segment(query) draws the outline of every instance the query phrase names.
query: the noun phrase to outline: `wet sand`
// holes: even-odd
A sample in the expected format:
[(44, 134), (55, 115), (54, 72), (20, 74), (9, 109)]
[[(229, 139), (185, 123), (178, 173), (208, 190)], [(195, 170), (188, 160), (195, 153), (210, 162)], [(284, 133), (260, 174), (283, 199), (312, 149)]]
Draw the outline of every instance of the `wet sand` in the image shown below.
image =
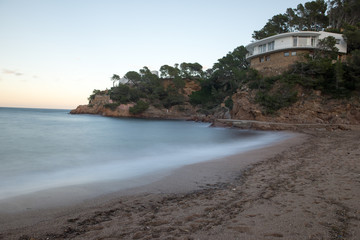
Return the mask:
[(226, 159), (187, 166), (149, 185), (100, 197), (70, 206), (35, 208), (20, 212), (4, 213), (0, 215), (0, 239), (163, 239), (360, 239), (360, 128), (348, 131), (304, 130), (302, 135), (277, 145), (233, 156)]

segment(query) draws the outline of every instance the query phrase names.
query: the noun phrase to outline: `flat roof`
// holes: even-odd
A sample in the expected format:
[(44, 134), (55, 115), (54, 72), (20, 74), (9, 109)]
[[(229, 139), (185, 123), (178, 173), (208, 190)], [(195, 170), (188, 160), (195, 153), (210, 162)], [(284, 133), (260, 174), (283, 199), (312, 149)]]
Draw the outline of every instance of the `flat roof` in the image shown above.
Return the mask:
[(254, 42), (247, 45), (246, 48), (254, 46), (264, 42), (269, 42), (276, 39), (289, 36), (317, 36), (321, 35), (322, 32), (310, 31), (301, 31), (297, 32), (289, 32), (275, 35), (259, 40)]

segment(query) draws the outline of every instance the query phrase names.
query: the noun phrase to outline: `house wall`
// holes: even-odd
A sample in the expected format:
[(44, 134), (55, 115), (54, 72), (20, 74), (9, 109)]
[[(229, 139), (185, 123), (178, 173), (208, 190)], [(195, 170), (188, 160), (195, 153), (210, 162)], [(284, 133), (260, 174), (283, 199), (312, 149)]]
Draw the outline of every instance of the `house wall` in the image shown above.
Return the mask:
[[(247, 55), (248, 59), (253, 57), (265, 53), (261, 50), (260, 52), (261, 46), (266, 45), (266, 49), (265, 52), (272, 53), (270, 52), (293, 48), (300, 49), (304, 48), (313, 49), (317, 46), (320, 39), (323, 39), (329, 36), (332, 36), (339, 41), (335, 46), (338, 48), (340, 53), (346, 54), (347, 46), (346, 42), (341, 34), (332, 33), (326, 32), (315, 32), (306, 31), (302, 32), (294, 32), (281, 34), (269, 37), (250, 44), (246, 46), (246, 47), (249, 52)], [(274, 42), (274, 49), (272, 50), (267, 47), (270, 42)], [(297, 39), (297, 44), (295, 47), (293, 40), (295, 36)], [(311, 40), (314, 39), (314, 42)]]
[[(276, 51), (284, 50), (292, 48), (301, 49), (306, 48), (310, 49), (314, 49), (318, 42), (319, 36), (322, 34), (318, 32), (294, 32), (290, 33), (286, 33), (273, 36), (266, 38), (250, 44), (246, 46), (246, 47), (249, 52), (247, 55), (248, 58), (251, 58), (260, 54), (264, 54), (264, 52), (259, 50), (263, 49), (260, 47), (266, 44), (266, 48), (265, 52), (270, 53)], [(269, 50), (269, 43), (274, 42), (274, 48)], [(295, 47), (293, 40), (296, 36), (298, 40)], [(312, 44), (311, 38), (315, 38), (315, 42)], [(337, 34), (340, 36), (342, 35)]]
[[(285, 71), (289, 70), (291, 66), (297, 61), (304, 60), (304, 55), (310, 53), (310, 50), (302, 50), (296, 49), (294, 50), (288, 50), (266, 54), (261, 56), (252, 58), (250, 63), (251, 67), (259, 71), (262, 75), (267, 76), (272, 76), (279, 75)], [(289, 56), (285, 56), (285, 53), (289, 53)], [(295, 56), (291, 53), (296, 53)]]
[(275, 40), (275, 49), (281, 49), (288, 48), (293, 46), (292, 39), (292, 38), (290, 35), (289, 37), (281, 38)]

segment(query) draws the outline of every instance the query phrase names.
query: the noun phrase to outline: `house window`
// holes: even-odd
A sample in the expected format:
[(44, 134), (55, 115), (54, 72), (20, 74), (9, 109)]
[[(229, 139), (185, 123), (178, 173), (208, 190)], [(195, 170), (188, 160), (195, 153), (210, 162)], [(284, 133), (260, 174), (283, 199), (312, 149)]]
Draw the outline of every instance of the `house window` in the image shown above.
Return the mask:
[(262, 45), (259, 45), (258, 49), (259, 47), (259, 53), (263, 53), (266, 52), (266, 44)]
[(260, 63), (264, 62), (264, 57), (260, 57), (259, 60)]
[(309, 37), (305, 36), (299, 36), (298, 41), (298, 46), (308, 46), (308, 41)]
[(297, 54), (297, 52), (291, 52), (291, 56), (296, 56)]
[(268, 61), (270, 61), (270, 56), (268, 54), (266, 57), (265, 55), (265, 60)]
[(266, 52), (266, 44), (265, 44), (263, 45), (262, 46), (262, 52)]
[(311, 37), (311, 46), (314, 47), (315, 45), (315, 37)]
[(293, 38), (293, 46), (296, 47), (297, 45), (297, 38), (295, 35)]
[(287, 57), (289, 56), (289, 52), (284, 52), (284, 56)]
[(249, 51), (249, 55), (252, 56), (254, 52), (254, 48), (250, 48)]
[(273, 41), (269, 43), (268, 44), (268, 51), (270, 51), (274, 50), (274, 41)]

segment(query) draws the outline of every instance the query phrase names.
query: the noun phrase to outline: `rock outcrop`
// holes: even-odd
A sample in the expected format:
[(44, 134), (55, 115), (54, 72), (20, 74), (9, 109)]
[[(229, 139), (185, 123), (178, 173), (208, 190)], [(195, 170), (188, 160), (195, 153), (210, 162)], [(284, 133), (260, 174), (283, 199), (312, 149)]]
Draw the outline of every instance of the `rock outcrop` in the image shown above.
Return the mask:
[[(164, 108), (157, 108), (150, 105), (148, 109), (140, 114), (131, 114), (129, 110), (135, 105), (134, 103), (122, 104), (118, 106), (108, 106), (114, 103), (110, 98), (108, 91), (104, 91), (100, 93), (95, 95), (88, 105), (80, 105), (69, 113), (74, 114), (94, 114), (112, 117), (127, 117), (148, 118), (171, 119), (189, 119), (198, 118), (203, 120), (207, 117), (196, 113), (197, 109), (191, 105), (188, 101), (190, 96), (192, 92), (202, 89), (198, 82), (188, 79), (184, 79), (185, 83), (182, 93), (187, 101), (185, 104), (181, 105), (174, 106), (168, 109)], [(164, 79), (163, 82), (165, 89), (172, 85), (172, 79)]]
[[(233, 107), (231, 111), (225, 107), (224, 103), (219, 106), (210, 114), (202, 114), (198, 113), (198, 109), (194, 107), (188, 102), (183, 105), (174, 106), (168, 109), (151, 106), (145, 111), (140, 114), (135, 115), (130, 113), (129, 109), (134, 106), (134, 103), (122, 104), (118, 106), (108, 107), (113, 103), (106, 91), (101, 94), (97, 94), (88, 105), (79, 105), (76, 109), (71, 111), (72, 114), (95, 114), (113, 117), (128, 117), (162, 119), (181, 119), (210, 122), (213, 122), (218, 119), (256, 120), (254, 121), (281, 123), (304, 124), (360, 124), (360, 96), (349, 99), (335, 99), (324, 96), (320, 91), (310, 90), (305, 90), (300, 87), (297, 90), (298, 94), (296, 103), (288, 107), (280, 109), (275, 115), (264, 115), (264, 109), (255, 101), (256, 91), (254, 90), (244, 89), (240, 90), (232, 96)], [(200, 86), (196, 83), (191, 81), (186, 81), (184, 93), (186, 99), (194, 91), (199, 90)]]
[(106, 116), (111, 117), (128, 117), (147, 118), (170, 119), (191, 119), (197, 114), (195, 108), (188, 103), (180, 106), (175, 106), (168, 109), (162, 108), (161, 109), (150, 106), (147, 110), (140, 114), (131, 114), (129, 109), (135, 105), (134, 103), (122, 104), (113, 109), (107, 106), (107, 104), (111, 104), (113, 103), (109, 95), (105, 94), (101, 95), (95, 95), (94, 99), (90, 101), (89, 105), (81, 105), (76, 108), (69, 113), (74, 114), (94, 114)]
[(292, 106), (280, 109), (275, 115), (264, 115), (262, 107), (255, 102), (255, 91), (246, 90), (244, 91), (239, 91), (232, 96), (233, 104), (233, 109), (231, 113), (232, 119), (249, 120), (287, 123), (308, 124), (308, 123), (325, 124), (360, 124), (360, 101), (359, 97), (354, 97), (351, 99), (332, 99), (322, 95), (320, 91), (308, 91), (305, 93), (303, 89), (299, 88), (298, 91), (298, 101), (292, 105)]
[(128, 104), (122, 104), (117, 107), (113, 110), (102, 105), (81, 105), (76, 108), (69, 113), (74, 114), (94, 114), (111, 117), (133, 117), (140, 118), (163, 119), (179, 119), (188, 120), (193, 118), (196, 114), (195, 109), (189, 105), (176, 106), (169, 109), (160, 109), (153, 107), (155, 106), (150, 106), (147, 110), (140, 114), (131, 114), (129, 111), (130, 108), (134, 106), (134, 103), (130, 103)]

